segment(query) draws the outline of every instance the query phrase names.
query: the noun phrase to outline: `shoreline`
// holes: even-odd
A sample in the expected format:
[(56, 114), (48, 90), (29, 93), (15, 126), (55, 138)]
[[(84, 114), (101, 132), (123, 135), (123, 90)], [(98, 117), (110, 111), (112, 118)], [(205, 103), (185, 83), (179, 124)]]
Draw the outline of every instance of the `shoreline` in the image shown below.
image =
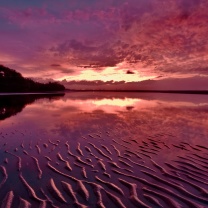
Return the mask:
[(129, 92), (129, 93), (133, 92), (136, 93), (134, 92), (143, 93), (164, 93), (181, 94), (208, 94), (208, 90), (195, 90), (197, 91), (191, 90), (73, 90), (67, 89), (63, 92)]
[(20, 95), (63, 95), (66, 93), (80, 92), (83, 93), (87, 92), (98, 93), (98, 92), (103, 93), (107, 92), (111, 93), (115, 92), (124, 93), (146, 93), (171, 94), (187, 94), (204, 95), (208, 95), (208, 90), (195, 90), (197, 91), (191, 90), (153, 90), (73, 90), (67, 89), (63, 91), (59, 91), (33, 92), (0, 92), (0, 96)]

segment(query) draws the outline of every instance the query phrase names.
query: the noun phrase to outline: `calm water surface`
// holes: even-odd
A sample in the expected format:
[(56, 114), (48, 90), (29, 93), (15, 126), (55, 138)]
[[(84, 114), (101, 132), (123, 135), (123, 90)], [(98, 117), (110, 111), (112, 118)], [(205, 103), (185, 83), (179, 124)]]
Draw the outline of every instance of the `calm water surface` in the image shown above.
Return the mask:
[[(0, 95), (0, 163), (1, 167), (0, 186), (0, 203), (12, 202), (12, 208), (19, 204), (29, 203), (35, 207), (46, 202), (46, 207), (55, 207), (82, 206), (97, 207), (100, 197), (98, 193), (99, 189), (94, 183), (102, 186), (101, 193), (103, 206), (110, 207), (146, 207), (167, 207), (167, 203), (178, 204), (182, 207), (190, 207), (189, 203), (178, 196), (183, 196), (197, 207), (200, 205), (206, 207), (208, 200), (208, 181), (202, 182), (208, 172), (208, 152), (206, 148), (208, 144), (208, 95), (197, 95), (138, 93), (121, 93), (75, 92), (57, 96), (45, 95)], [(76, 194), (77, 200), (70, 195), (62, 183), (63, 181), (69, 183)], [(131, 193), (132, 184), (137, 184), (136, 190), (139, 200), (132, 200)], [(159, 188), (155, 188), (153, 184), (159, 185), (175, 193), (171, 194)], [(88, 194), (78, 185), (81, 180), (86, 188)], [(37, 198), (30, 194), (31, 189), (35, 192)], [(71, 170), (66, 168), (66, 161), (70, 164)], [(140, 181), (134, 177), (138, 177), (149, 182)], [(190, 163), (200, 168), (195, 170)], [(165, 175), (164, 170), (173, 175)], [(66, 176), (67, 174), (76, 179), (74, 180)], [(203, 195), (200, 189), (207, 190)], [(118, 187), (113, 190), (112, 183)], [(178, 187), (170, 186), (174, 182)], [(188, 190), (188, 194), (180, 189)], [(158, 203), (154, 202), (150, 199), (155, 199)]]
[[(207, 137), (208, 127), (208, 99), (207, 95), (189, 95), (167, 94), (111, 93), (94, 93), (68, 93), (63, 96), (51, 96), (47, 97), (35, 95), (21, 95), (0, 97), (1, 104), (0, 105), (0, 129), (2, 135), (9, 134), (9, 138), (12, 144), (18, 141), (21, 137), (16, 137), (18, 133), (29, 139), (36, 140), (51, 137), (62, 139), (74, 137), (79, 137), (97, 131), (109, 131), (113, 132), (119, 130), (119, 132), (123, 131), (123, 136), (129, 136), (137, 138), (145, 136), (152, 136), (156, 134), (161, 134), (172, 135), (180, 140), (188, 141), (192, 143), (204, 143)], [(12, 136), (15, 131), (15, 140)], [(38, 134), (42, 138), (37, 138)]]

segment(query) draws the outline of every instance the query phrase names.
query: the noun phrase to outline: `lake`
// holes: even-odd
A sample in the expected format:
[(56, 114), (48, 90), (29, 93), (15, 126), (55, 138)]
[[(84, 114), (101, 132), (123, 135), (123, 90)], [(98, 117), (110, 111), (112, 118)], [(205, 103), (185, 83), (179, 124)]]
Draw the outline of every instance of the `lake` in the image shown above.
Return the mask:
[(208, 95), (170, 94), (161, 93), (111, 92), (70, 92), (63, 94), (0, 94), (0, 201), (3, 207), (113, 207), (208, 207)]

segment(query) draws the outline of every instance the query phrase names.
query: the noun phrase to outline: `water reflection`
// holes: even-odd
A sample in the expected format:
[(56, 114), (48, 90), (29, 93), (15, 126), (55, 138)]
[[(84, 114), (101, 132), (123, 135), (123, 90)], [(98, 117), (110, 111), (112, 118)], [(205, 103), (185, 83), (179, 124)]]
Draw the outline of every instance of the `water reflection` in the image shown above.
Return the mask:
[(57, 99), (58, 99), (62, 96), (64, 96), (64, 94), (26, 94), (12, 95), (6, 94), (8, 95), (0, 95), (0, 120), (3, 120), (19, 113), (28, 105), (33, 103), (39, 99), (43, 99), (46, 98), (50, 100)]
[(185, 95), (177, 94), (150, 93), (139, 93), (131, 92), (129, 93), (121, 92), (75, 92), (73, 93), (68, 93), (61, 99), (54, 103), (54, 107), (59, 108), (63, 108), (67, 111), (67, 108), (75, 110), (79, 110), (85, 112), (92, 112), (98, 110), (103, 111), (107, 113), (115, 113), (128, 110), (133, 109), (138, 111), (142, 109), (149, 109), (160, 105), (169, 106), (169, 107), (174, 106), (182, 107), (183, 106), (187, 107), (193, 106), (191, 107), (202, 106), (206, 106), (208, 102), (207, 99), (207, 95), (193, 95), (183, 94)]
[[(11, 207), (17, 207), (18, 203), (31, 204), (35, 207), (43, 206), (43, 199), (46, 203), (45, 207), (95, 207), (100, 203), (101, 207), (155, 207), (147, 197), (147, 195), (155, 198), (161, 205), (156, 207), (194, 207), (205, 206), (208, 202), (206, 196), (208, 188), (207, 183), (205, 165), (207, 161), (208, 147), (207, 143), (208, 133), (208, 105), (207, 96), (201, 95), (193, 95), (129, 93), (87, 93), (68, 93), (64, 96), (46, 99), (40, 99), (33, 95), (19, 98), (19, 96), (7, 98), (1, 104), (3, 112), (12, 112), (0, 122), (0, 169), (1, 173), (0, 196), (0, 201), (13, 202)], [(190, 166), (190, 159), (196, 166)], [(23, 110), (15, 116), (9, 116)], [(136, 191), (132, 191), (132, 187), (136, 187), (137, 184)]]
[[(23, 95), (7, 96), (1, 97), (1, 102), (0, 106), (1, 112), (0, 116), (1, 120), (6, 119), (1, 123), (1, 127), (6, 129), (15, 128), (21, 130), (33, 132), (47, 132), (51, 137), (62, 136), (75, 137), (98, 130), (103, 131), (108, 130), (115, 131), (121, 127), (122, 136), (130, 135), (135, 138), (139, 134), (145, 136), (149, 135), (151, 129), (151, 134), (156, 134), (162, 132), (171, 133), (180, 138), (187, 133), (191, 141), (198, 140), (202, 141), (207, 134), (208, 118), (208, 103), (206, 95), (186, 95), (133, 93), (110, 93), (76, 92), (74, 93), (66, 93), (65, 96), (43, 95)], [(14, 117), (10, 118), (9, 117), (16, 114), (21, 111), (23, 111)], [(21, 110), (25, 107), (24, 111)]]
[[(103, 111), (107, 113), (114, 113), (122, 111), (138, 110), (150, 108), (155, 107), (159, 105), (178, 106), (184, 106), (188, 107), (192, 106), (206, 106), (208, 102), (207, 99), (207, 95), (184, 95), (178, 94), (146, 93), (140, 93), (130, 92), (132, 93), (114, 92), (71, 92), (73, 93), (59, 94), (34, 94), (4, 95), (0, 95), (0, 120), (3, 120), (22, 111), (27, 105), (34, 103), (33, 108), (38, 107), (44, 108), (48, 110), (54, 111), (56, 109), (60, 109), (63, 111), (69, 112), (76, 111), (91, 112), (99, 110)], [(48, 102), (44, 99), (48, 99)]]

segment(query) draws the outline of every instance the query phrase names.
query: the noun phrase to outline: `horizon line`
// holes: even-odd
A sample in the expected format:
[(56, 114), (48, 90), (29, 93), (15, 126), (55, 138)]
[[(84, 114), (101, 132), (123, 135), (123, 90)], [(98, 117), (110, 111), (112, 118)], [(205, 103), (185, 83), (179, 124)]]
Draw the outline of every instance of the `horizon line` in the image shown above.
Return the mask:
[(208, 90), (95, 90), (97, 89), (93, 90), (83, 90), (69, 89), (65, 89), (65, 91), (78, 92), (137, 92), (152, 93), (150, 92), (157, 93), (169, 93), (186, 94), (208, 94)]

